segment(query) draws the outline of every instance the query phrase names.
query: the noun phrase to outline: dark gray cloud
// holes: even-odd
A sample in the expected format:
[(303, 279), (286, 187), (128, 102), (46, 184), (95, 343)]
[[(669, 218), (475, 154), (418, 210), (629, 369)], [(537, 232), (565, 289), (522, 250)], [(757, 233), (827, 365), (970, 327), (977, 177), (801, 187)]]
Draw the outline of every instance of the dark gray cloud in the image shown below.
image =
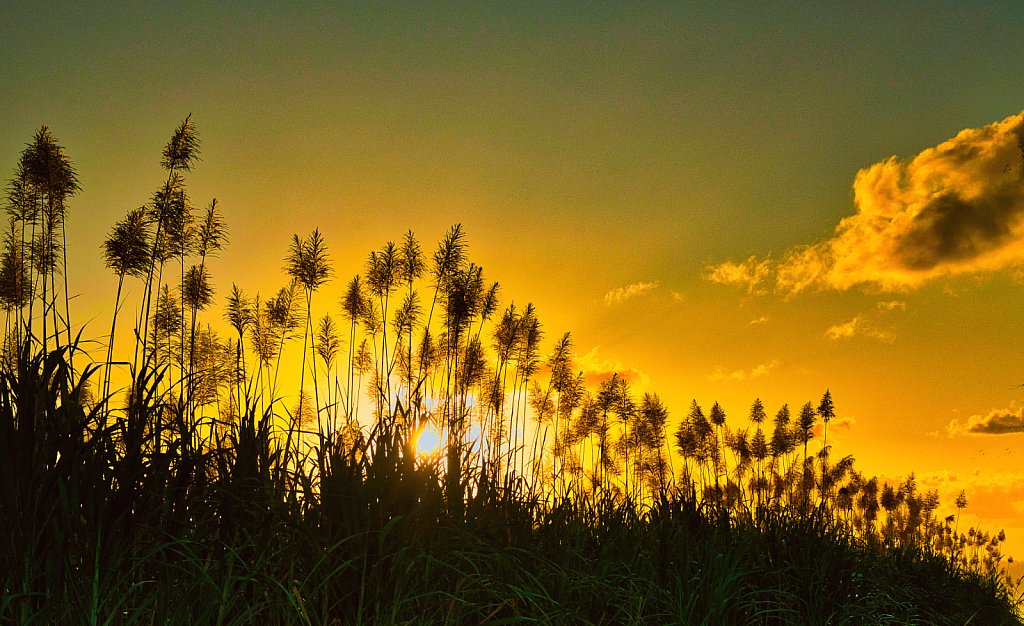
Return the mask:
[(995, 435), (1024, 432), (1024, 409), (1018, 409), (1014, 411), (1007, 409), (993, 409), (987, 416), (974, 415), (969, 418), (966, 425), (961, 426), (958, 420), (954, 420), (950, 423), (949, 430), (951, 435), (960, 434)]
[(896, 247), (896, 256), (905, 268), (911, 271), (929, 271), (941, 265), (970, 261), (1013, 242), (1015, 231), (1020, 225), (1024, 207), (1020, 194), (1007, 194), (968, 201), (954, 191), (937, 196), (924, 205), (911, 221), (911, 225)]

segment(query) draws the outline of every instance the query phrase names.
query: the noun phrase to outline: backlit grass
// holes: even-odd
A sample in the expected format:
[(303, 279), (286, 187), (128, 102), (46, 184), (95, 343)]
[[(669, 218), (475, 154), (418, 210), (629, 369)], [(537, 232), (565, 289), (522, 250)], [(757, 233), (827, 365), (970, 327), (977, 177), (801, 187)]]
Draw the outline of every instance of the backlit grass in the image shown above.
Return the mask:
[[(349, 280), (336, 317), (317, 292), (336, 275), (320, 233), (294, 238), (284, 257), (286, 284), (269, 297), (249, 296), (235, 285), (225, 298), (222, 337), (206, 260), (228, 242), (215, 200), (196, 218), (184, 187), (200, 145), (188, 118), (162, 152), (167, 180), (144, 207), (115, 226), (102, 251), (120, 286), (128, 279), (143, 282), (132, 346), (114, 346), (118, 318), (98, 351), (74, 335), (63, 280), (63, 218), (78, 184), (69, 160), (45, 127), (23, 153), (7, 190), (8, 233), (0, 266), (0, 297), (8, 315), (0, 372), (0, 624), (464, 624), (530, 622), (561, 624), (1019, 624), (1012, 583), (1002, 571), (1001, 536), (959, 529), (957, 517), (937, 518), (938, 496), (920, 492), (912, 476), (899, 485), (882, 484), (855, 471), (853, 457), (832, 458), (826, 432), (835, 411), (830, 393), (791, 412), (787, 404), (770, 417), (758, 399), (742, 427), (732, 427), (717, 402), (706, 411), (696, 400), (676, 419), (655, 393), (637, 397), (627, 380), (615, 374), (591, 390), (576, 369), (569, 333), (547, 344), (535, 307), (500, 303), (500, 291), (468, 257), (465, 233), (455, 225), (429, 256), (411, 233), (371, 253), (362, 273)], [(281, 371), (286, 350), (300, 363), (296, 376)]]

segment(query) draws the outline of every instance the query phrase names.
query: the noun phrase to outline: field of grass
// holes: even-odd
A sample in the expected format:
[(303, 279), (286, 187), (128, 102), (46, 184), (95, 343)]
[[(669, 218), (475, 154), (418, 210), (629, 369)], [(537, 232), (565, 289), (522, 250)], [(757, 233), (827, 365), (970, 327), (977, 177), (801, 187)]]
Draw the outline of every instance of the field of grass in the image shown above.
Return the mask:
[[(214, 299), (206, 261), (228, 242), (215, 200), (196, 218), (183, 185), (199, 148), (194, 128), (186, 119), (162, 152), (167, 181), (146, 205), (116, 224), (102, 251), (120, 287), (127, 278), (144, 285), (135, 309), (135, 346), (115, 348), (116, 316), (99, 359), (74, 337), (64, 282), (63, 217), (79, 183), (63, 150), (44, 126), (22, 154), (5, 194), (9, 226), (0, 263), (0, 298), (7, 314), (0, 391), (0, 624), (440, 624), (1020, 624), (1016, 592), (999, 549), (1003, 536), (959, 529), (957, 516), (936, 518), (937, 494), (920, 493), (912, 475), (901, 485), (882, 484), (855, 471), (853, 457), (832, 458), (826, 430), (834, 411), (831, 393), (793, 413), (783, 405), (772, 419), (755, 399), (746, 426), (733, 429), (717, 402), (706, 412), (695, 400), (674, 429), (657, 394), (638, 396), (616, 375), (590, 390), (574, 367), (571, 335), (563, 334), (545, 355), (541, 325), (533, 307), (499, 306), (499, 291), (468, 258), (465, 233), (454, 226), (429, 258), (411, 234), (370, 254), (364, 272), (349, 281), (339, 315), (313, 316), (318, 290), (335, 275), (320, 233), (295, 238), (285, 256), (286, 285), (267, 299), (232, 288), (223, 311), (228, 339), (202, 322)], [(279, 372), (284, 350), (301, 350), (298, 388)], [(417, 436), (427, 426), (443, 434), (443, 445), (427, 455), (416, 451)]]

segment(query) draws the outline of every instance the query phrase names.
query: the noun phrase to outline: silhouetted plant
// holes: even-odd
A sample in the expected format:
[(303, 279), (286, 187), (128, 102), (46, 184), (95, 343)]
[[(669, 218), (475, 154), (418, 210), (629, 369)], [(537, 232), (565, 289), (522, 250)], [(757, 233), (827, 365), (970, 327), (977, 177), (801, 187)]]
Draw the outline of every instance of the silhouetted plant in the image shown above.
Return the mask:
[[(139, 349), (145, 358), (148, 346), (151, 307), (154, 287), (158, 289), (163, 283), (163, 266), (173, 255), (181, 258), (181, 278), (184, 279), (184, 257), (191, 248), (193, 239), (191, 202), (185, 193), (183, 172), (189, 171), (198, 159), (200, 142), (190, 114), (175, 130), (162, 152), (160, 164), (168, 173), (168, 179), (155, 193), (146, 207), (148, 224), (156, 226), (150, 240), (149, 263), (136, 332), (142, 338), (137, 344), (132, 370), (135, 385), (138, 380), (145, 378), (146, 363), (139, 364)], [(184, 324), (177, 329), (181, 335), (180, 350), (184, 350)], [(185, 317), (182, 308), (181, 317)]]
[[(21, 326), (29, 330), (34, 319), (33, 304), (37, 293), (43, 310), (39, 318), (41, 325), (41, 341), (45, 349), (51, 336), (48, 326), (52, 326), (52, 336), (59, 347), (62, 327), (67, 334), (67, 345), (71, 342), (65, 257), (65, 223), (68, 199), (81, 190), (73, 165), (49, 128), (43, 125), (22, 152), (13, 179), (8, 183), (6, 208), (10, 220), (12, 237), (8, 246), (7, 261), (12, 271), (8, 279), (9, 293), (18, 304), (25, 300), (19, 267), (28, 259), (28, 310), (21, 320)], [(60, 315), (57, 303), (57, 275), (63, 280), (64, 310)], [(26, 331), (23, 336), (34, 334)]]
[(190, 312), (189, 337), (189, 381), (194, 378), (195, 345), (197, 318), (197, 313), (204, 310), (212, 304), (214, 291), (210, 279), (206, 263), (208, 258), (215, 257), (227, 242), (227, 228), (219, 211), (217, 199), (213, 199), (206, 209), (205, 216), (198, 226), (195, 236), (195, 252), (200, 258), (199, 264), (193, 266), (183, 275), (181, 289), (183, 302), (188, 308)]
[[(293, 283), (301, 286), (304, 291), (306, 306), (304, 321), (302, 366), (300, 372), (300, 383), (299, 388), (300, 398), (306, 393), (304, 387), (306, 364), (306, 339), (316, 339), (312, 327), (312, 295), (329, 280), (333, 272), (330, 266), (326, 246), (317, 228), (304, 240), (300, 240), (298, 235), (294, 235), (286, 260), (285, 272), (293, 279)], [(305, 405), (300, 402), (298, 411), (302, 420), (307, 420), (311, 423), (315, 418), (319, 423), (319, 395), (315, 363), (313, 369), (315, 405), (313, 417), (304, 414)], [(309, 350), (315, 353), (315, 345), (311, 345)], [(301, 439), (296, 444), (300, 444)]]
[(105, 398), (110, 392), (110, 369), (113, 359), (114, 342), (117, 315), (121, 305), (121, 294), (125, 276), (130, 275), (140, 279), (144, 278), (150, 263), (150, 247), (144, 207), (130, 211), (124, 219), (116, 223), (112, 231), (103, 244), (103, 256), (106, 266), (114, 271), (118, 278), (118, 285), (112, 318), (110, 338), (108, 342), (102, 393)]

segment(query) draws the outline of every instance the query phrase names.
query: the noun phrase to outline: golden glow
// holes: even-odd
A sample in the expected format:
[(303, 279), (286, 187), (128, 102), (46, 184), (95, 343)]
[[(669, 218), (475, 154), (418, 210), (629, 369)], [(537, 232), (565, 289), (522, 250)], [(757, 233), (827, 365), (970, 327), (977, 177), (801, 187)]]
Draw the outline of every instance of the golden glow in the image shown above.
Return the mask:
[(440, 432), (432, 425), (427, 424), (418, 434), (416, 446), (418, 456), (427, 456), (435, 453), (442, 449), (443, 438)]

